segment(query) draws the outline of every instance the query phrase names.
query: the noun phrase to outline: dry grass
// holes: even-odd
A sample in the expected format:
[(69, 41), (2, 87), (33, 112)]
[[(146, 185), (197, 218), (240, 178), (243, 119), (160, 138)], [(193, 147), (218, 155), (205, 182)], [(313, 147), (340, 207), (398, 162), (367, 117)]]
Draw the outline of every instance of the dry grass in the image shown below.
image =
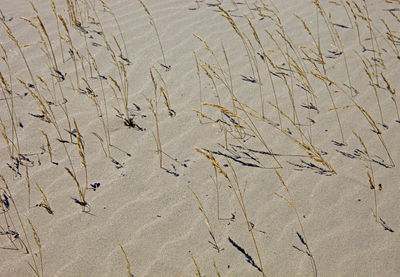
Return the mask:
[(47, 197), (40, 186), (36, 182), (36, 187), (37, 187), (41, 194), (41, 199), (42, 199), (41, 203), (40, 203), (35, 206), (39, 207), (43, 207), (49, 214), (53, 215), (54, 213), (54, 212), (51, 208), (48, 200)]
[(124, 256), (126, 262), (127, 274), (128, 277), (132, 277), (134, 276), (131, 272), (131, 265), (128, 258), (124, 248), (123, 247), (119, 242), (118, 244)]
[(301, 229), (302, 234), (301, 238), (299, 235), (299, 237), (302, 243), (306, 248), (307, 250), (306, 254), (309, 256), (312, 268), (313, 274), (313, 276), (318, 276), (316, 265), (314, 258), (312, 254), (303, 225), (298, 212), (291, 193), (289, 189), (278, 170), (275, 169), (275, 172), (279, 179), (282, 185), (285, 189), (288, 196), (289, 197), (285, 197), (280, 194), (276, 193), (273, 193), (276, 195), (287, 202), (291, 208), (292, 208), (296, 215), (298, 223)]
[(163, 63), (162, 65), (166, 70), (170, 70), (171, 69), (171, 65), (168, 64), (166, 60), (165, 55), (163, 48), (158, 30), (154, 19), (151, 13), (143, 1), (139, 0), (138, 0), (141, 5), (148, 16), (150, 21), (150, 25), (152, 25), (156, 34), (157, 39), (159, 44), (163, 59)]
[(208, 216), (200, 199), (198, 196), (190, 186), (188, 186), (188, 187), (196, 199), (198, 203), (198, 208), (204, 217), (205, 221), (206, 224), (213, 242), (213, 247), (217, 250), (218, 254), (221, 250), (217, 243), (216, 238), (216, 236), (214, 228), (213, 228)]
[(156, 134), (152, 133), (154, 138), (156, 142), (157, 150), (158, 155), (159, 153), (159, 167), (162, 168), (163, 166), (162, 157), (163, 153), (162, 148), (160, 136), (159, 120), (158, 107), (158, 103), (160, 98), (160, 94), (158, 92), (158, 84), (155, 79), (153, 72), (151, 67), (150, 70), (149, 70), (154, 89), (154, 98), (149, 98), (145, 97), (149, 105), (150, 110), (154, 117), (156, 130)]
[(259, 249), (254, 233), (253, 228), (250, 222), (246, 209), (244, 198), (247, 187), (241, 188), (238, 177), (235, 170), (232, 166), (228, 159), (227, 162), (232, 172), (232, 177), (229, 177), (227, 173), (221, 166), (215, 158), (211, 152), (207, 152), (199, 148), (196, 148), (196, 151), (200, 153), (208, 159), (211, 163), (215, 171), (218, 171), (219, 174), (223, 176), (228, 183), (229, 188), (231, 189), (234, 194), (236, 200), (240, 207), (241, 211), (243, 215), (254, 246), (256, 251), (259, 263), (259, 266), (262, 276), (266, 276), (264, 271)]
[[(205, 221), (214, 249), (207, 265), (189, 251), (195, 276), (204, 276), (212, 271), (216, 276), (231, 275), (223, 260), (232, 254), (221, 237), (231, 231), (225, 225), (227, 219), (221, 217), (221, 209), (233, 200), (243, 219), (235, 222), (246, 236), (257, 259), (253, 263), (262, 276), (269, 275), (265, 250), (250, 217), (253, 213), (247, 193), (247, 175), (267, 179), (275, 173), (287, 195), (269, 192), (286, 201), (295, 214), (300, 230), (297, 234), (305, 250), (300, 250), (309, 257), (313, 275), (317, 276), (316, 260), (323, 259), (313, 255), (303, 223), (291, 192), (277, 168), (284, 168), (290, 173), (303, 171), (301, 177), (318, 172), (322, 175), (348, 177), (347, 167), (352, 161), (341, 156), (353, 134), (361, 146), (360, 157), (367, 169), (360, 174), (374, 199), (373, 215), (382, 226), (383, 202), (382, 185), (375, 180), (390, 175), (398, 157), (393, 142), (393, 132), (400, 121), (397, 93), (399, 85), (395, 75), (400, 57), (398, 24), (400, 20), (397, 10), (389, 10), (387, 18), (375, 19), (366, 1), (313, 1), (310, 10), (315, 8), (315, 14), (297, 15), (296, 34), (305, 33), (300, 42), (285, 26), (284, 18), (272, 1), (244, 1), (241, 6), (237, 1), (218, 1), (213, 5), (231, 28), (232, 40), (216, 42), (194, 35), (202, 49), (187, 49), (194, 54), (193, 77), (197, 77), (198, 89), (188, 88), (189, 92), (198, 91), (199, 107), (194, 111), (200, 119), (200, 125), (196, 125), (188, 118), (184, 127), (176, 123), (174, 131), (185, 134), (182, 128), (217, 128), (217, 136), (204, 142), (208, 147), (194, 149), (212, 164), (211, 173), (212, 193), (207, 188), (188, 186)], [(52, 198), (60, 183), (55, 182), (53, 191), (38, 184), (48, 184), (44, 171), (63, 172), (62, 179), (73, 183), (78, 196), (72, 199), (87, 213), (93, 212), (88, 204), (90, 179), (95, 177), (96, 151), (111, 159), (111, 136), (114, 144), (126, 138), (139, 140), (138, 134), (124, 133), (121, 137), (110, 110), (130, 128), (128, 132), (137, 130), (136, 117), (140, 112), (143, 119), (147, 114), (132, 109), (132, 80), (138, 81), (136, 71), (145, 72), (141, 67), (130, 68), (130, 55), (138, 54), (125, 38), (124, 25), (119, 23), (119, 13), (114, 13), (106, 1), (64, 0), (65, 8), (52, 0), (48, 2), (51, 17), (44, 17), (34, 2), (28, 1), (32, 16), (19, 18), (22, 28), (28, 28), (34, 41), (26, 41), (0, 9), (2, 35), (0, 69), (1, 113), (0, 118), (1, 144), (6, 164), (0, 173), (0, 233), (6, 243), (2, 247), (29, 253), (29, 265), (35, 276), (44, 276), (46, 263), (52, 264), (52, 258), (43, 258), (50, 246), (49, 235), (40, 233), (42, 223), (59, 215), (59, 204)], [(159, 167), (170, 173), (164, 166), (169, 163), (179, 163), (175, 153), (168, 155), (162, 149), (176, 138), (169, 137), (165, 122), (176, 115), (174, 108), (182, 110), (180, 103), (170, 102), (179, 98), (173, 72), (165, 73), (150, 64), (149, 75), (153, 89), (152, 96), (145, 96), (153, 121), (145, 119), (146, 124), (152, 124)], [(168, 71), (172, 68), (167, 62), (156, 19), (142, 0), (138, 0), (153, 27), (162, 57), (161, 66)], [(37, 152), (27, 141), (28, 134), (34, 134), (33, 142), (44, 142), (35, 165), (29, 158)], [(331, 13), (331, 4), (345, 14), (346, 26), (336, 22), (336, 15)], [(321, 121), (334, 116), (336, 134), (331, 134)], [(124, 257), (128, 276), (133, 276), (127, 251), (118, 243)], [(216, 202), (209, 208), (203, 204), (205, 194), (215, 193)], [(248, 85), (236, 85), (243, 70), (249, 70)], [(75, 105), (82, 99), (92, 104), (77, 113)], [(23, 109), (27, 102), (36, 106), (37, 115)], [(41, 67), (34, 62), (30, 53), (42, 55)], [(193, 241), (191, 246), (200, 258), (203, 254), (197, 248), (201, 242)], [(112, 22), (116, 32), (112, 34), (104, 22)], [(185, 176), (191, 178), (191, 169), (184, 164)], [(238, 37), (240, 41), (240, 50), (231, 48)], [(88, 222), (79, 211), (72, 211), (73, 216), (82, 216), (82, 222)], [(243, 156), (256, 164), (252, 166), (242, 161)], [(39, 121), (25, 119), (28, 112)], [(43, 162), (44, 172), (35, 167)], [(257, 211), (257, 221), (265, 212)], [(189, 146), (193, 146), (190, 137), (186, 137)], [(255, 191), (265, 189), (254, 184)], [(205, 2), (196, 1), (197, 9)], [(354, 44), (349, 43), (349, 36), (354, 37)], [(23, 65), (14, 70), (15, 62)], [(31, 200), (40, 198), (37, 202), (31, 206)], [(388, 158), (382, 160), (380, 151)], [(299, 160), (309, 166), (297, 164)], [(333, 149), (330, 140), (336, 143)], [(37, 187), (32, 191), (31, 183)]]

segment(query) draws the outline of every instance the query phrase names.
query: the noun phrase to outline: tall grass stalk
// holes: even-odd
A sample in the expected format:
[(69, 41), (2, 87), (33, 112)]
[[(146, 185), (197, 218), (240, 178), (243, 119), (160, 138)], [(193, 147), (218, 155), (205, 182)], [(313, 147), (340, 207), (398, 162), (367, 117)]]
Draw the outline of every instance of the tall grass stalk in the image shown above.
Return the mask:
[(248, 217), (248, 216), (244, 200), (244, 193), (245, 191), (241, 189), (237, 175), (235, 170), (228, 159), (226, 162), (229, 164), (229, 168), (231, 169), (232, 177), (229, 177), (227, 173), (216, 160), (211, 152), (203, 150), (199, 148), (195, 148), (197, 152), (198, 152), (207, 158), (211, 163), (214, 169), (218, 171), (218, 173), (222, 175), (226, 180), (229, 184), (228, 187), (231, 188), (238, 203), (240, 207), (242, 213), (246, 222), (247, 228), (249, 232), (255, 248), (260, 266), (262, 276), (266, 276), (263, 266), (259, 249), (254, 235), (253, 228)]
[(144, 9), (144, 10), (149, 17), (150, 21), (150, 23), (153, 27), (155, 31), (159, 44), (163, 58), (163, 64), (166, 69), (170, 69), (171, 66), (167, 63), (164, 52), (160, 37), (158, 30), (153, 17), (151, 13), (148, 9), (146, 5), (144, 4), (142, 0), (138, 0)]
[(308, 257), (309, 255), (311, 266), (312, 266), (313, 276), (318, 276), (317, 271), (316, 264), (310, 248), (306, 234), (302, 223), (297, 209), (295, 204), (291, 193), (289, 189), (285, 183), (281, 175), (278, 170), (275, 169), (275, 172), (279, 179), (282, 185), (285, 189), (287, 193), (288, 197), (288, 198), (285, 197), (275, 192), (274, 194), (287, 202), (289, 205), (294, 211), (296, 215), (298, 223), (301, 229), (302, 235), (303, 240), (304, 238), (304, 243), (302, 243), (306, 246), (307, 252)]

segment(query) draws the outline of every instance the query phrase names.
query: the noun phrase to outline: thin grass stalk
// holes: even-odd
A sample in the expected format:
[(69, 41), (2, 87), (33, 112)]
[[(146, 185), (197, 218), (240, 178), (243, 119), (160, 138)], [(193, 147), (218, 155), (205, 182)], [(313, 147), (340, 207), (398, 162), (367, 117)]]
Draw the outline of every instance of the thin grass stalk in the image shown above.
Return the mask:
[[(86, 203), (85, 202), (85, 195), (88, 188), (88, 174), (86, 158), (85, 151), (85, 147), (83, 142), (81, 133), (80, 132), (76, 122), (74, 118), (73, 120), (74, 126), (75, 127), (77, 140), (78, 152), (81, 159), (81, 163), (84, 169), (85, 177), (85, 186), (80, 188), (80, 193), (82, 198), (82, 202)], [(85, 211), (85, 207), (87, 206), (82, 206), (82, 210)]]
[(396, 89), (392, 88), (389, 82), (385, 76), (384, 76), (382, 72), (381, 71), (381, 76), (386, 84), (387, 91), (388, 90), (391, 94), (391, 98), (394, 103), (396, 111), (397, 117), (397, 121), (400, 122), (400, 117), (399, 110), (398, 106), (397, 101)]
[(58, 18), (56, 6), (54, 2), (54, 0), (51, 0), (51, 7), (56, 20), (57, 30), (58, 34), (59, 42), (60, 49), (63, 63), (65, 63), (64, 51), (62, 42), (60, 28)]
[(42, 251), (42, 247), (40, 239), (38, 234), (35, 228), (27, 216), (26, 218), (31, 228), (33, 235), (36, 246), (37, 244), (39, 255), (40, 267), (40, 275), (38, 274), (39, 272), (37, 272), (35, 273), (39, 275), (37, 276), (41, 276), (44, 277), (43, 259)]
[(124, 256), (126, 262), (127, 274), (128, 277), (131, 277), (135, 276), (131, 273), (131, 265), (127, 256), (126, 252), (121, 244), (122, 243), (118, 243), (119, 246)]
[(146, 5), (144, 4), (142, 0), (138, 0), (143, 7), (145, 11), (149, 17), (150, 21), (150, 23), (154, 28), (159, 44), (163, 58), (163, 60), (165, 68), (170, 68), (170, 65), (168, 65), (166, 60), (163, 48), (159, 34), (158, 30), (155, 23), (154, 19), (151, 13), (148, 9)]
[[(0, 71), (0, 80), (2, 85), (0, 85), (3, 94), (7, 107), (10, 117), (12, 125), (11, 126), (12, 130), (12, 134), (11, 139), (13, 145), (14, 143), (14, 137), (16, 142), (16, 149), (19, 159), (20, 153), (20, 147), (16, 124), (16, 118), (17, 116), (14, 103), (13, 85), (12, 72), (11, 67), (8, 61), (8, 55), (6, 49), (0, 44), (3, 54), (2, 58), (6, 65), (8, 70), (9, 79), (8, 83)], [(14, 156), (14, 146), (11, 150), (11, 155)], [(9, 103), (7, 95), (10, 96), (10, 103)]]
[(11, 192), (7, 183), (5, 179), (1, 174), (0, 177), (0, 178), (5, 186), (7, 192), (10, 197), (11, 202), (12, 202), (15, 209), (16, 214), (22, 230), (26, 241), (26, 245), (23, 243), (27, 251), (27, 255), (29, 253), (33, 261), (34, 265), (35, 272), (39, 272), (38, 266), (37, 266), (31, 246), (26, 233), (24, 225), (20, 216), (20, 214), (17, 207)]
[[(328, 93), (330, 100), (335, 111), (335, 113), (338, 124), (343, 145), (345, 142), (342, 125), (341, 122), (335, 101), (334, 100), (332, 92), (330, 87), (326, 80), (323, 80), (321, 79)], [(313, 65), (316, 70), (318, 71), (319, 75), (322, 75), (320, 70), (317, 66), (312, 60), (308, 53), (302, 49), (302, 51), (304, 54), (309, 60)], [(312, 72), (311, 73), (313, 76)]]
[(52, 151), (51, 146), (49, 140), (49, 139), (46, 133), (41, 129), (40, 130), (46, 141), (47, 148), (50, 160), (51, 163), (55, 163), (53, 162)]
[(282, 166), (276, 157), (276, 156), (267, 144), (256, 126), (251, 118), (251, 116), (246, 110), (244, 107), (243, 103), (242, 103), (236, 99), (235, 100), (239, 105), (238, 109), (242, 110), (245, 114), (248, 120), (249, 121), (247, 121), (241, 117), (225, 108), (220, 105), (213, 104), (209, 103), (203, 103), (204, 106), (209, 106), (217, 108), (223, 113), (227, 114), (242, 121), (247, 127), (260, 141), (267, 150), (272, 156), (279, 166), (279, 167), (283, 167)]
[(158, 115), (158, 100), (159, 98), (157, 94), (158, 86), (156, 82), (151, 67), (150, 69), (150, 74), (154, 88), (154, 99), (150, 99), (146, 97), (146, 99), (150, 105), (150, 109), (153, 115), (155, 120), (156, 130), (156, 134), (155, 136), (153, 132), (153, 135), (156, 141), (157, 151), (159, 155), (159, 165), (161, 169), (162, 167), (162, 148), (160, 138), (160, 133)]
[(311, 72), (312, 74), (318, 78), (323, 79), (324, 79), (334, 85), (338, 88), (340, 92), (344, 93), (352, 102), (355, 107), (359, 110), (370, 125), (372, 128), (374, 133), (376, 133), (379, 139), (387, 154), (391, 164), (391, 167), (395, 167), (395, 164), (391, 156), (387, 146), (382, 136), (382, 133), (378, 127), (376, 123), (370, 114), (362, 107), (358, 104), (352, 96), (348, 95), (344, 89), (339, 85), (337, 83), (325, 76), (322, 76), (316, 73)]
[(188, 187), (196, 199), (198, 203), (199, 207), (198, 208), (203, 215), (205, 219), (205, 221), (209, 231), (209, 233), (213, 241), (215, 247), (218, 253), (220, 252), (220, 248), (217, 243), (216, 239), (215, 230), (213, 229), (210, 221), (199, 197), (198, 196), (190, 186), (188, 186)]
[[(22, 50), (22, 48), (9, 27), (5, 22), (6, 21), (2, 21), (4, 27), (7, 33), (9, 38), (14, 42), (17, 47), (27, 69), (31, 79), (31, 81), (33, 85), (33, 90), (24, 82), (22, 80), (18, 79), (18, 81), (24, 85), (25, 89), (27, 89), (30, 94), (36, 99), (42, 108), (44, 108), (43, 112), (45, 113), (44, 115), (49, 119), (51, 114), (52, 118), (50, 121), (52, 123), (56, 130), (60, 139), (62, 139), (61, 133), (58, 126), (57, 122), (53, 113), (50, 106), (46, 107), (41, 99), (40, 94), (38, 90), (37, 84), (30, 67)], [(65, 145), (63, 143), (64, 149), (67, 155), (73, 171), (74, 171), (74, 169), (72, 165), (72, 161), (68, 152)], [(32, 91), (35, 90), (35, 92)]]
[(246, 222), (249, 233), (250, 232), (253, 243), (256, 251), (260, 266), (260, 269), (263, 277), (265, 275), (260, 254), (256, 240), (254, 235), (253, 228), (248, 218), (247, 213), (244, 202), (244, 197), (243, 193), (240, 188), (238, 180), (235, 169), (232, 166), (229, 160), (226, 161), (231, 169), (234, 181), (231, 179), (226, 172), (216, 160), (213, 155), (210, 151), (205, 151), (199, 148), (195, 148), (195, 150), (207, 158), (211, 163), (215, 170), (218, 170), (219, 174), (225, 177), (229, 184), (229, 186), (232, 190), (239, 205)]
[(292, 196), (289, 189), (285, 183), (283, 179), (278, 170), (275, 169), (275, 172), (286, 191), (289, 197), (290, 198), (287, 198), (277, 193), (274, 193), (274, 194), (287, 202), (294, 211), (296, 215), (298, 223), (301, 229), (302, 234), (304, 239), (305, 245), (307, 249), (307, 253), (310, 259), (311, 264), (313, 273), (313, 276), (318, 276), (317, 271), (316, 264), (309, 245), (305, 231), (295, 204)]
[[(202, 86), (201, 82), (200, 69), (198, 59), (195, 51), (193, 51), (194, 58), (196, 63), (196, 73), (198, 77), (199, 87), (199, 100), (200, 106), (199, 108), (202, 113), (202, 108), (203, 108), (202, 104), (203, 100), (202, 91)], [(200, 123), (202, 123), (200, 116), (199, 119)]]
[(73, 45), (73, 44), (69, 29), (65, 20), (62, 16), (63, 15), (58, 14), (58, 17), (62, 24), (67, 35), (66, 40), (65, 38), (66, 41), (69, 45), (70, 46), (69, 53), (73, 61), (75, 70), (76, 85), (76, 89), (78, 92), (80, 87), (79, 83), (79, 79), (77, 65), (75, 56), (77, 51)]
[(353, 133), (359, 141), (362, 146), (363, 146), (364, 152), (367, 156), (368, 160), (368, 167), (371, 173), (371, 175), (367, 169), (367, 174), (370, 186), (370, 189), (374, 190), (375, 210), (375, 218), (377, 223), (378, 221), (378, 211), (377, 198), (376, 191), (375, 178), (373, 169), (372, 164), (372, 160), (369, 153), (367, 148), (365, 144), (360, 135), (353, 131)]
[(245, 48), (249, 61), (251, 67), (252, 75), (253, 79), (255, 76), (255, 71), (252, 59), (252, 55), (243, 33), (239, 30), (237, 25), (233, 19), (228, 12), (219, 5), (218, 7), (219, 9), (222, 13), (221, 15), (228, 20), (228, 21), (235, 32), (240, 38)]
[[(126, 58), (129, 62), (129, 56), (126, 45), (124, 37), (119, 23), (115, 14), (110, 7), (106, 4), (104, 0), (99, 0), (102, 4), (104, 8), (105, 8), (107, 12), (111, 14), (113, 18), (115, 23), (116, 23), (119, 33), (120, 36), (122, 40), (125, 52)], [(121, 56), (121, 58), (125, 58), (122, 56)], [(122, 50), (121, 53), (122, 54)]]
[(196, 260), (191, 251), (189, 251), (190, 256), (191, 254), (191, 258), (193, 262), (193, 263), (195, 266), (196, 271), (195, 272), (195, 276), (198, 277), (202, 277), (202, 275), (200, 271), (200, 268)]
[(26, 164), (25, 166), (25, 181), (27, 186), (28, 200), (28, 209), (30, 208), (31, 204), (31, 195), (30, 191), (31, 189), (31, 185), (29, 175), (29, 168)]

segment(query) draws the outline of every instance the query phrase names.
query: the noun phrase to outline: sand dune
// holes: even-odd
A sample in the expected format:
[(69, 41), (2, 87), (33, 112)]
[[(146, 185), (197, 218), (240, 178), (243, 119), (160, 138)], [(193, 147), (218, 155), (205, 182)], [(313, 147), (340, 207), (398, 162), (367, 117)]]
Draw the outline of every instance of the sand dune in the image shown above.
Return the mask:
[(220, 1), (144, 0), (145, 9), (139, 1), (54, 1), (57, 21), (49, 1), (35, 1), (33, 7), (28, 2), (3, 0), (0, 6), (3, 15), (0, 39), (2, 45), (0, 112), (2, 136), (0, 147), (0, 173), (6, 183), (1, 182), (0, 276), (126, 276), (128, 271), (134, 276), (394, 276), (400, 275), (398, 182), (400, 118), (397, 109), (399, 83), (399, 1)]

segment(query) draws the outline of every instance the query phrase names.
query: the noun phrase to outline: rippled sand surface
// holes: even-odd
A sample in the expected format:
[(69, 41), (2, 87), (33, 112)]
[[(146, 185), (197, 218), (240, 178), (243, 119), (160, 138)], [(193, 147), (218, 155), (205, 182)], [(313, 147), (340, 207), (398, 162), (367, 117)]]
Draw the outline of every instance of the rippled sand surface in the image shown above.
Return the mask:
[[(0, 30), (1, 51), (0, 71), (3, 77), (0, 93), (0, 117), (3, 137), (0, 142), (0, 174), (8, 184), (0, 183), (3, 213), (0, 217), (0, 276), (11, 276), (46, 276), (127, 276), (127, 257), (132, 276), (263, 276), (327, 276), (399, 276), (400, 272), (399, 165), (400, 119), (396, 108), (399, 88), (400, 5), (398, 1), (321, 1), (320, 7), (311, 1), (222, 1), (144, 0), (149, 16), (139, 1), (108, 1), (104, 7), (98, 0), (74, 1), (80, 24), (74, 26), (67, 9), (67, 1), (55, 0), (55, 11), (65, 20), (70, 38), (59, 17), (57, 22), (49, 1), (34, 1), (37, 14), (26, 1), (1, 0), (0, 8), (4, 16)], [(83, 192), (88, 185), (84, 199), (80, 198), (76, 183), (65, 168), (73, 172)], [(8, 25), (26, 59), (26, 64), (16, 44), (6, 33)], [(48, 123), (39, 99), (56, 120)], [(162, 147), (162, 168), (159, 159), (157, 136)], [(123, 123), (127, 111), (132, 121), (131, 127)], [(150, 102), (157, 111), (158, 130)], [(41, 19), (49, 40), (40, 26), (37, 16)], [(31, 250), (26, 254), (20, 240)], [(51, 163), (46, 135), (52, 152)], [(84, 152), (86, 171), (82, 161), (82, 148)]]

